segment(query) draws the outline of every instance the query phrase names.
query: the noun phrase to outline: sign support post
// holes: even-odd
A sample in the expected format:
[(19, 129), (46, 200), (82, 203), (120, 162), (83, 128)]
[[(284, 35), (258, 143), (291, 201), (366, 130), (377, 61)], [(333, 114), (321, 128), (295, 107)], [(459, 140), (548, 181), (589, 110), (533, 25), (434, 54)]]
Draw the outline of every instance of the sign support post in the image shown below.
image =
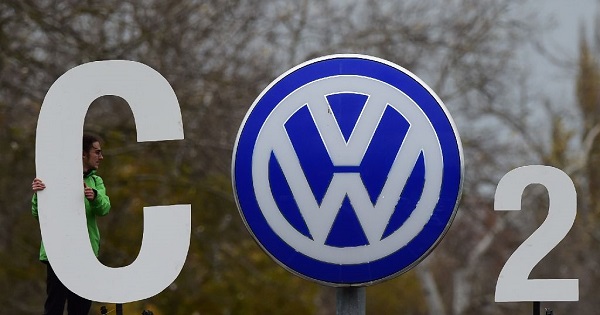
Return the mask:
[(343, 287), (336, 289), (336, 315), (366, 315), (366, 287)]
[(540, 315), (540, 310), (541, 312), (540, 304), (542, 304), (538, 301), (534, 301), (533, 304), (533, 315)]

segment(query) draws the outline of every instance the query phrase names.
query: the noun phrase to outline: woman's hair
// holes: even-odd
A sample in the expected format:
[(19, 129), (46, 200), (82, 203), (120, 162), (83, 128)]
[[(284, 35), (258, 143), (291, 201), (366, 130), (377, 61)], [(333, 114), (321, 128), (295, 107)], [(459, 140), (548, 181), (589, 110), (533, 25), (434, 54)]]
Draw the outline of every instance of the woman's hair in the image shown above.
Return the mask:
[(101, 142), (101, 139), (97, 136), (88, 133), (84, 133), (83, 138), (83, 151), (85, 152), (89, 152), (93, 146), (93, 143), (97, 142)]

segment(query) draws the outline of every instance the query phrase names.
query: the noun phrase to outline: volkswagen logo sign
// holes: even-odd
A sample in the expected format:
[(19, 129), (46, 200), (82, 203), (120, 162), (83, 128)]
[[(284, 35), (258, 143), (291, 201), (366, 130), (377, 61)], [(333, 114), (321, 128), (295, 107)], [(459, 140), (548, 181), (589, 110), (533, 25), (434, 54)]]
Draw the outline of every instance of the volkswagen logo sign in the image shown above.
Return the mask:
[(388, 61), (364, 55), (331, 55), (308, 61), (286, 72), (269, 85), (253, 103), (240, 128), (234, 149), (232, 167), (233, 186), (240, 213), (247, 227), (260, 246), (280, 265), (299, 276), (330, 286), (356, 286), (373, 284), (403, 273), (419, 263), (439, 242), (449, 227), (455, 215), (461, 193), (463, 173), (462, 148), (458, 133), (444, 105), (431, 89), (412, 73)]

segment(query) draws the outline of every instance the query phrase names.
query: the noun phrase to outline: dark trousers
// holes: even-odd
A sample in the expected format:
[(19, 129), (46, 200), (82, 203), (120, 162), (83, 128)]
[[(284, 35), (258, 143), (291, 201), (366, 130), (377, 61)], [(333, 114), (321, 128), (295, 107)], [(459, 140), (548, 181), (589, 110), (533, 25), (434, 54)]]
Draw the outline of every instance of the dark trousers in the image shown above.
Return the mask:
[(46, 289), (47, 293), (47, 298), (44, 307), (44, 315), (63, 315), (63, 312), (66, 302), (67, 306), (68, 315), (87, 315), (90, 310), (92, 302), (91, 301), (81, 297), (72, 292), (63, 285), (57, 277), (49, 263), (45, 262), (47, 269), (47, 285)]

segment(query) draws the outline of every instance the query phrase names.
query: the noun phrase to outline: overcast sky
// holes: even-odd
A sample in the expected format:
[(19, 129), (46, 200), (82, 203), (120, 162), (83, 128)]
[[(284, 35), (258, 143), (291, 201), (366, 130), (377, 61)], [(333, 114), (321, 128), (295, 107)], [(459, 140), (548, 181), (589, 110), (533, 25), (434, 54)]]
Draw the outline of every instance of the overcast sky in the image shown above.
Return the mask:
[[(527, 5), (531, 11), (537, 13), (541, 21), (552, 26), (540, 37), (551, 55), (568, 64), (577, 60), (579, 34), (582, 24), (586, 27), (589, 36), (592, 32), (594, 18), (598, 12), (600, 0), (528, 0)], [(574, 96), (574, 82), (575, 68), (566, 69), (560, 67), (535, 53), (529, 52), (523, 55), (525, 63), (534, 67), (532, 81), (538, 89), (555, 101), (573, 104)], [(572, 70), (566, 74), (565, 70)]]

